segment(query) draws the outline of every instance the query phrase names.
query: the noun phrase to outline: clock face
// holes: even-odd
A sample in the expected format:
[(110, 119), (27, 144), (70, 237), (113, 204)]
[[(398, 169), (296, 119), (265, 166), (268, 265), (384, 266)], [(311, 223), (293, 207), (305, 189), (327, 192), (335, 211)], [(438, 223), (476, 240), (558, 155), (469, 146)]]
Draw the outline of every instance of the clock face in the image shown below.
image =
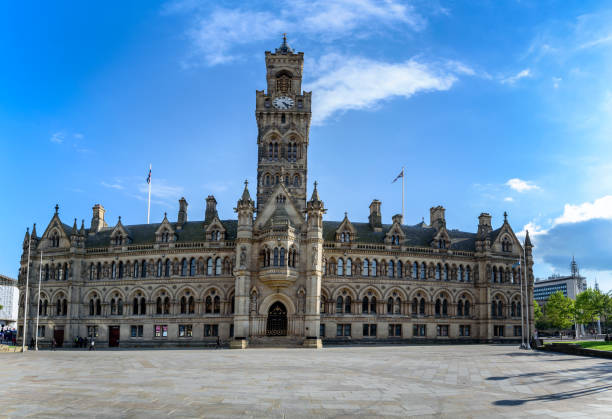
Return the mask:
[(281, 97), (276, 98), (273, 100), (273, 104), (275, 108), (280, 109), (288, 109), (292, 107), (293, 107), (294, 103), (293, 99), (290, 98), (285, 96), (281, 96)]

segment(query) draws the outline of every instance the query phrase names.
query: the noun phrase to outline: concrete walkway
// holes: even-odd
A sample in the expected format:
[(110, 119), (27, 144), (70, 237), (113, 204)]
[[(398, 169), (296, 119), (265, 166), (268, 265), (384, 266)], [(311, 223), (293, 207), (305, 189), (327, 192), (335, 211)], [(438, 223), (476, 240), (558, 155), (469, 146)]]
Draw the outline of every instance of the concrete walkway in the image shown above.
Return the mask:
[(48, 351), (0, 354), (5, 380), (0, 392), (0, 417), (168, 417), (336, 417), (375, 416), (396, 417), (419, 416), (459, 418), (464, 417), (612, 417), (612, 362), (600, 359), (518, 350), (513, 346), (481, 345), (445, 345), (441, 346), (340, 347), (319, 350), (297, 349), (191, 350)]

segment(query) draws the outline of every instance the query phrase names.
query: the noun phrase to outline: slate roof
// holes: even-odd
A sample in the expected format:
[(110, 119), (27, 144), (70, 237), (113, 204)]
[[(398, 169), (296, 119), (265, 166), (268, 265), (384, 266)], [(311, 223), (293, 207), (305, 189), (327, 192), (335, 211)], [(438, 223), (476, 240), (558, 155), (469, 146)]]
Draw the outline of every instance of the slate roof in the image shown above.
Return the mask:
[[(405, 240), (403, 244), (410, 246), (422, 246), (429, 247), (436, 233), (435, 229), (424, 223), (420, 223), (411, 226), (403, 225), (402, 229), (405, 235)], [(208, 225), (201, 221), (191, 221), (184, 224), (181, 230), (177, 230), (177, 222), (170, 223), (176, 234), (176, 242), (192, 242), (205, 240), (206, 229)], [(149, 244), (155, 242), (155, 232), (162, 223), (126, 225), (123, 226), (131, 239), (131, 244)], [(383, 244), (387, 232), (393, 224), (383, 224), (380, 232), (373, 231), (368, 223), (362, 222), (351, 222), (357, 233), (356, 242), (361, 243)], [(447, 230), (451, 240), (451, 249), (471, 251), (475, 250), (476, 234), (457, 230)], [(115, 226), (105, 228), (96, 234), (86, 236), (86, 248), (109, 246), (111, 242), (110, 237)], [(342, 221), (323, 221), (323, 237), (325, 241), (335, 241), (335, 234)], [(226, 240), (235, 240), (237, 232), (237, 220), (220, 220), (226, 230)], [(492, 241), (496, 238), (501, 228), (489, 233)], [(64, 229), (69, 236), (73, 229), (63, 223)], [(280, 216), (287, 214), (274, 214)]]

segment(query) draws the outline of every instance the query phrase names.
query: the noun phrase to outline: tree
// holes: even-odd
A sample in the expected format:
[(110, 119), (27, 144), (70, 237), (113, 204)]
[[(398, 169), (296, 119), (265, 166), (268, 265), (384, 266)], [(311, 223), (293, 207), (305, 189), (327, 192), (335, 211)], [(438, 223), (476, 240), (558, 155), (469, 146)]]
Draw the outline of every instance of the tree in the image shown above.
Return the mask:
[(546, 304), (545, 309), (546, 316), (554, 328), (563, 329), (567, 329), (572, 327), (575, 313), (574, 310), (574, 301), (563, 295), (563, 291), (558, 291), (550, 296)]
[(536, 329), (542, 330), (543, 329), (547, 329), (549, 324), (547, 323), (549, 323), (543, 313), (542, 310), (536, 300), (533, 301), (534, 313), (534, 321)]
[(577, 295), (575, 305), (575, 315), (577, 323), (585, 325), (593, 322), (599, 318), (600, 307), (602, 304), (601, 292), (598, 290), (594, 290), (589, 288)]

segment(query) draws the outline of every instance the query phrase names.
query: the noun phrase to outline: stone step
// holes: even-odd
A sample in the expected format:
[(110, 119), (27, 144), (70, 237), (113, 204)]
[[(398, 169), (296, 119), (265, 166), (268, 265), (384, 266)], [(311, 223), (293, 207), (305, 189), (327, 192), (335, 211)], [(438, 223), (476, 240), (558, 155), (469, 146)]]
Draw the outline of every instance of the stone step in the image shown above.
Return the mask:
[(301, 347), (303, 344), (304, 338), (291, 336), (283, 336), (265, 337), (253, 337), (249, 338), (249, 347), (267, 348), (271, 348), (275, 347), (280, 348), (297, 347)]

